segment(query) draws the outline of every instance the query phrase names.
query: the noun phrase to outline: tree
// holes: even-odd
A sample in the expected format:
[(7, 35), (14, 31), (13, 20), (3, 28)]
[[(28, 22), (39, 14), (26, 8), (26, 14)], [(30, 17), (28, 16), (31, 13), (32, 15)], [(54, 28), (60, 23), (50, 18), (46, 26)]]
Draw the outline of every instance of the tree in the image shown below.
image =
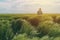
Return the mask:
[(41, 15), (42, 13), (42, 11), (40, 7), (39, 10), (37, 12), (38, 15)]

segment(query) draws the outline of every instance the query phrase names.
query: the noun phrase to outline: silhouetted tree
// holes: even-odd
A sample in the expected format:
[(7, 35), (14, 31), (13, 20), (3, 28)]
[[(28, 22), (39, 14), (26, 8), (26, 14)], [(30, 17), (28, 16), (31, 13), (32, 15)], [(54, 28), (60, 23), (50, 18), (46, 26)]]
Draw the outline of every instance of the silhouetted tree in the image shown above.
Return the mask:
[(41, 15), (42, 13), (42, 11), (40, 7), (39, 10), (37, 12), (38, 15)]

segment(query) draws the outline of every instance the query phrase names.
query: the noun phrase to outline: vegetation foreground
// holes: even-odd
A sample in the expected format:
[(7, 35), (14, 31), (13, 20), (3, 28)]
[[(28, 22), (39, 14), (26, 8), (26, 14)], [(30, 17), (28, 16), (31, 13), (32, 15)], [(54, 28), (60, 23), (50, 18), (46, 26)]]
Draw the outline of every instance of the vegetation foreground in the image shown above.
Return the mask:
[(2, 14), (0, 16), (0, 40), (60, 40), (60, 14), (45, 14), (41, 15), (33, 14), (4, 14), (6, 15)]

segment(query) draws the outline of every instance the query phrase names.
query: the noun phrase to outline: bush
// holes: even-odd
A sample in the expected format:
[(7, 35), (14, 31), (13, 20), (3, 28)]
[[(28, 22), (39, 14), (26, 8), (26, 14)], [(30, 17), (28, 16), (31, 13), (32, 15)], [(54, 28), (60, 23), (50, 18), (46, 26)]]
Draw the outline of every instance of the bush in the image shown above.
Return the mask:
[[(29, 37), (32, 37), (35, 36), (35, 33), (33, 33), (35, 31), (35, 28), (33, 28), (33, 26), (28, 22), (26, 20), (21, 20), (22, 21), (22, 24), (18, 23), (17, 21), (14, 21), (15, 24), (12, 24), (12, 26), (13, 28), (12, 28), (14, 32), (16, 32), (18, 34), (19, 33), (20, 34), (26, 33), (28, 37), (29, 36)], [(20, 26), (16, 25), (19, 24)], [(20, 29), (19, 27), (21, 27)], [(19, 31), (18, 28), (19, 28)], [(20, 21), (20, 20), (19, 20)], [(15, 29), (16, 28), (16, 29)], [(16, 31), (15, 31), (16, 30)], [(17, 32), (18, 31), (18, 32)], [(16, 34), (15, 35), (16, 35)]]
[(11, 27), (12, 29), (14, 34), (19, 34), (21, 32), (19, 32), (22, 26), (23, 22), (21, 19), (14, 18), (16, 19), (12, 20), (12, 24)]
[(57, 19), (56, 17), (56, 21), (59, 25), (60, 23), (60, 17), (58, 17)]
[(34, 17), (29, 19), (28, 18), (28, 22), (33, 26), (37, 27), (42, 20), (41, 21), (39, 17)]
[(22, 17), (23, 19), (28, 20), (30, 18), (27, 16)]
[(53, 22), (57, 23), (56, 22), (56, 20), (57, 16), (52, 16), (53, 20)]
[(52, 26), (48, 34), (50, 38), (51, 37), (55, 37), (53, 38), (58, 37), (60, 36), (60, 28), (59, 24), (56, 24), (52, 25)]
[(33, 37), (32, 39), (26, 36), (28, 35), (25, 34), (20, 34), (16, 36), (11, 40), (39, 40), (39, 38), (37, 37)]
[(46, 21), (42, 23), (38, 26), (38, 34), (39, 32), (38, 36), (41, 37), (45, 36), (43, 35), (48, 35), (50, 39), (51, 37), (52, 39), (52, 40), (56, 37), (60, 37), (60, 28), (59, 24), (55, 23), (51, 21), (49, 22), (50, 21)]
[(21, 34), (16, 36), (11, 40), (28, 40), (28, 37), (27, 39), (26, 34)]
[(47, 35), (46, 35), (41, 38), (39, 39), (42, 40), (50, 40), (49, 36)]
[(8, 20), (3, 20), (5, 21), (0, 21), (0, 40), (11, 40), (13, 36), (13, 33), (10, 27), (12, 26), (10, 25)]
[(56, 37), (56, 38), (53, 39), (55, 40), (60, 40), (60, 37)]
[(42, 20), (45, 21), (52, 21), (53, 20), (51, 16), (42, 16)]
[(53, 22), (60, 24), (60, 17), (56, 16), (51, 17), (53, 18)]
[(29, 33), (33, 30), (34, 30), (32, 25), (31, 24), (24, 20), (23, 19), (23, 24), (20, 32), (23, 33), (31, 34)]
[(39, 34), (38, 35), (39, 37), (43, 37), (43, 36), (48, 34), (50, 30), (50, 29), (53, 25), (54, 23), (51, 21), (46, 21), (41, 23), (40, 23), (38, 27), (37, 28)]

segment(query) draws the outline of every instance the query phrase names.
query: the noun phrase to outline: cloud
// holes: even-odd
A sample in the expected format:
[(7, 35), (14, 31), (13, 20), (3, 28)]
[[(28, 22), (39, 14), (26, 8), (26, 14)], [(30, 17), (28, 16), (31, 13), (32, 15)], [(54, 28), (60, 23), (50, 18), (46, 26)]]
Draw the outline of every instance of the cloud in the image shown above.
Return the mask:
[(43, 12), (59, 12), (60, 14), (59, 8), (60, 10), (60, 0), (4, 0), (6, 1), (2, 0), (4, 1), (0, 1), (0, 14), (1, 12), (5, 12), (8, 13), (6, 12), (13, 13), (18, 13), (16, 12), (21, 13), (33, 13), (37, 11), (39, 7), (40, 8), (41, 7)]

